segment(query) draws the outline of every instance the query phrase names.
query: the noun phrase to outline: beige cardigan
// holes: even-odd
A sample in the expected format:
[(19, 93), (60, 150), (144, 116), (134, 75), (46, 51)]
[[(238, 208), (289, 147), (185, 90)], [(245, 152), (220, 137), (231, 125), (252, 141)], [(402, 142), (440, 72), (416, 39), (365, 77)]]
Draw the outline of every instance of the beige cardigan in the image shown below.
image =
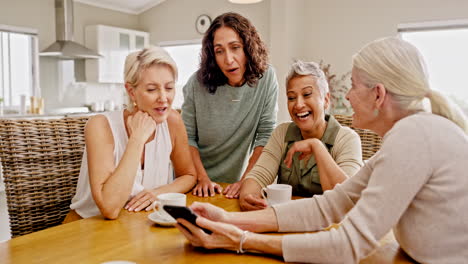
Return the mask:
[[(263, 187), (273, 183), (277, 175), (280, 163), (283, 162), (282, 158), (287, 147), (287, 142), (284, 141), (288, 127), (291, 122), (287, 122), (279, 125), (273, 132), (260, 157), (251, 171), (247, 174), (246, 179), (250, 178), (253, 179)], [(362, 154), (360, 136), (354, 131), (347, 127), (341, 127), (335, 139), (335, 143), (331, 149), (331, 156), (340, 167), (348, 176), (352, 176), (359, 170), (362, 165)]]
[(284, 260), (289, 262), (338, 263), (355, 263), (369, 254), (379, 245), (379, 240), (393, 228), (395, 236), (403, 250), (416, 261), (423, 263), (468, 263), (468, 174), (466, 168), (468, 157), (468, 137), (461, 129), (448, 119), (428, 113), (419, 113), (405, 118), (397, 122), (384, 138), (381, 150), (374, 155), (357, 174), (341, 184), (336, 185), (334, 189), (313, 197), (274, 206), (280, 232), (319, 231), (333, 223), (342, 223), (338, 229), (310, 234), (287, 235), (283, 237), (282, 245)]

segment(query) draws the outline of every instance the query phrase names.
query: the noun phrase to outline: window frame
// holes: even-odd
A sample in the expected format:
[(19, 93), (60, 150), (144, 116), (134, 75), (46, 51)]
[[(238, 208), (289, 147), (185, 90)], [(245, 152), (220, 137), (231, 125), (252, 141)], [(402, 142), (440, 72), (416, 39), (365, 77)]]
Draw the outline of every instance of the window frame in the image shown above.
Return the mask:
[[(468, 30), (468, 19), (456, 19), (452, 20), (447, 20), (429, 21), (419, 22), (405, 23), (401, 23), (397, 25), (397, 36), (402, 39), (404, 39), (403, 34), (406, 33), (420, 32), (431, 31), (454, 30), (461, 29)], [(468, 108), (466, 105), (468, 101), (464, 101), (463, 106), (459, 105), (464, 114), (468, 116)], [(451, 95), (450, 91), (440, 90), (440, 91), (447, 96)]]
[[(39, 78), (39, 54), (38, 33), (37, 29), (22, 27), (0, 24), (0, 32), (19, 34), (27, 35), (31, 37), (30, 47), (31, 55), (31, 90), (31, 96), (41, 97), (41, 94)], [(11, 82), (11, 70), (7, 70), (10, 76), (9, 79), (8, 84), (5, 83), (3, 77), (4, 70), (0, 73), (0, 97), (6, 99), (4, 95), (5, 93), (5, 89), (8, 89), (10, 94), (12, 93), (13, 86)], [(12, 105), (12, 98), (10, 95), (9, 102), (5, 101), (2, 103), (5, 109), (19, 109), (19, 105)], [(1, 50), (0, 51), (0, 63), (2, 63), (2, 69), (4, 69), (3, 58), (4, 54), (3, 43), (0, 43)], [(8, 49), (8, 60), (11, 61), (10, 52)]]
[[(159, 46), (163, 48), (179, 46), (198, 45), (200, 45), (200, 51), (201, 53), (202, 45), (202, 40), (201, 38), (199, 39), (183, 40), (167, 41), (163, 41), (158, 43), (158, 47)], [(176, 97), (180, 97), (180, 95), (183, 101), (183, 94), (182, 89), (185, 84), (186, 83), (179, 83), (180, 77), (180, 70), (179, 71), (179, 76), (178, 80), (176, 84)], [(180, 69), (180, 67), (178, 63), (177, 66)], [(198, 71), (199, 67), (197, 67)], [(182, 106), (181, 104), (180, 109)], [(179, 108), (179, 106), (176, 107)]]

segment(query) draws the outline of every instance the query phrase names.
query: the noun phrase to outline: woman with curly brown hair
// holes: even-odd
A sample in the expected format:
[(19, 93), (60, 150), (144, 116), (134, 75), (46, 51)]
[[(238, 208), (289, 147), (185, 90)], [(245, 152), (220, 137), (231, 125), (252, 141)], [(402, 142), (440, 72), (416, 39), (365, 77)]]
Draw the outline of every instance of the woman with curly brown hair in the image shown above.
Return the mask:
[(237, 198), (242, 179), (256, 162), (273, 130), (276, 122), (277, 100), (278, 85), (276, 75), (273, 69), (268, 63), (268, 55), (267, 50), (257, 31), (248, 19), (236, 13), (225, 13), (215, 18), (203, 37), (200, 68), (189, 80), (183, 89), (184, 97), (184, 103), (182, 107), (182, 116), (187, 130), (192, 157), (196, 167), (199, 182), (193, 191), (193, 195), (204, 196), (212, 196), (217, 192), (221, 192), (222, 188), (214, 182), (222, 182), (233, 183), (226, 188), (223, 193), (229, 198)]

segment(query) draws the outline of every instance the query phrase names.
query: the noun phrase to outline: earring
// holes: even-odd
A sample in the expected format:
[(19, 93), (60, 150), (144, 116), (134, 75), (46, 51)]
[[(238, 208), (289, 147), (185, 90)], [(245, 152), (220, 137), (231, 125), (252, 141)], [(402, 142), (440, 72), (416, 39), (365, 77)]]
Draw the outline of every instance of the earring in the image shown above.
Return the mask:
[(373, 114), (374, 116), (378, 116), (379, 114), (379, 110), (378, 109), (374, 109)]
[(137, 105), (135, 101), (133, 101), (133, 106), (136, 107)]

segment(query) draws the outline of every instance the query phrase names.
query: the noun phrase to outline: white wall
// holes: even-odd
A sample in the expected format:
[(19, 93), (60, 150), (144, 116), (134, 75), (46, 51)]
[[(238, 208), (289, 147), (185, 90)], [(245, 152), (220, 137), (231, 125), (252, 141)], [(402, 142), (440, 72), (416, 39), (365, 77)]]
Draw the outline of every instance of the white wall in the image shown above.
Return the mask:
[(75, 2), (74, 5), (74, 24), (75, 41), (80, 43), (84, 43), (84, 35), (85, 26), (90, 25), (102, 24), (105, 25), (130, 29), (137, 30), (141, 30), (141, 27), (139, 23), (139, 19), (138, 15), (129, 14), (125, 13), (92, 6), (81, 3)]
[[(401, 23), (446, 20), (468, 18), (468, 1), (454, 0), (441, 1), (437, 0), (413, 0), (409, 1), (403, 0), (386, 1), (364, 0), (347, 1), (337, 0), (296, 0), (292, 1), (276, 0), (271, 0), (271, 56), (273, 60), (273, 64), (277, 69), (280, 86), (284, 89), (284, 78), (291, 62), (296, 59), (312, 60), (318, 62), (322, 60), (331, 66), (332, 71), (340, 75), (351, 70), (351, 61), (352, 55), (368, 42), (378, 38), (397, 34), (397, 25)], [(287, 112), (284, 90), (280, 90), (279, 102), (280, 110), (278, 117), (278, 121), (284, 121), (289, 119)]]
[[(305, 2), (304, 8), (308, 17), (307, 23), (301, 26), (306, 34), (304, 41), (304, 57), (310, 59), (318, 61), (322, 59), (331, 65), (336, 72), (343, 73), (351, 69), (351, 56), (368, 42), (378, 38), (397, 34), (397, 24), (402, 23), (457, 19), (468, 18), (468, 1), (456, 0), (400, 0), (386, 1), (364, 0), (347, 1), (335, 0), (319, 1), (311, 0)], [(302, 38), (298, 36), (297, 41)]]
[(302, 41), (297, 41), (298, 36), (304, 36), (304, 34), (297, 25), (302, 25), (306, 17), (301, 15), (304, 11), (304, 4), (305, 0), (286, 1), (280, 0), (271, 0), (270, 9), (270, 54), (271, 62), (276, 70), (279, 86), (278, 104), (279, 108), (277, 119), (279, 123), (290, 120), (289, 114), (287, 108), (287, 101), (285, 87), (285, 79), (289, 70), (289, 66), (293, 61), (294, 58), (300, 58), (303, 53), (303, 48)]
[(0, 24), (3, 24), (33, 28), (37, 29), (39, 34), (39, 48), (42, 49), (46, 47), (46, 45), (50, 45), (55, 38), (55, 30), (54, 21), (55, 17), (54, 4), (54, 0), (14, 0), (16, 1), (0, 0)]
[[(109, 90), (116, 91), (115, 85), (100, 85), (96, 84), (84, 85), (76, 85), (67, 77), (69, 68), (64, 69), (62, 62), (54, 58), (40, 57), (40, 83), (42, 95), (45, 99), (46, 110), (48, 108), (67, 106), (79, 106), (90, 103), (97, 100), (104, 101), (106, 96), (116, 95), (116, 93), (109, 93)], [(4, 24), (38, 29), (39, 50), (43, 50), (56, 40), (55, 25), (55, 15), (54, 0), (18, 0), (12, 1), (0, 0), (0, 24)], [(74, 40), (79, 43), (84, 44), (84, 30), (87, 25), (101, 24), (131, 29), (140, 30), (138, 16), (96, 7), (80, 3), (74, 3)], [(117, 93), (116, 103), (123, 100), (121, 94)]]
[[(280, 86), (279, 102), (280, 108), (278, 120), (284, 121), (289, 119), (286, 107), (286, 101), (284, 89), (284, 80), (289, 66), (295, 58), (319, 61), (323, 59), (325, 63), (330, 63), (334, 72), (340, 74), (350, 71), (351, 57), (364, 44), (377, 38), (396, 34), (397, 24), (401, 23), (468, 18), (468, 1), (460, 0), (396, 0), (392, 1), (358, 0), (353, 1), (333, 0), (265, 0), (261, 3), (249, 5), (234, 5), (225, 0), (168, 0), (137, 16), (94, 7), (75, 2), (75, 39), (82, 44), (84, 26), (99, 23), (151, 32), (151, 44), (156, 44), (162, 41), (187, 40), (198, 39), (203, 37), (195, 31), (195, 19), (202, 14), (207, 14), (213, 19), (222, 12), (232, 11), (240, 13), (251, 20), (269, 47), (271, 62), (276, 69)], [(53, 0), (19, 0), (11, 1), (1, 0), (0, 5), (0, 23), (39, 29), (39, 45), (42, 50), (55, 40), (55, 26)], [(48, 66), (41, 60), (41, 72), (48, 72), (42, 68)], [(41, 81), (41, 86), (46, 85)], [(50, 68), (55, 68), (49, 64)]]
[(231, 11), (239, 13), (249, 19), (255, 26), (265, 42), (269, 44), (270, 32), (269, 20), (270, 14), (268, 0), (256, 4), (246, 5), (231, 4), (228, 0), (168, 0), (139, 15), (139, 21), (143, 31), (150, 32), (151, 39), (150, 42), (155, 45), (163, 41), (186, 40), (201, 39), (202, 35), (198, 33), (195, 28), (195, 22), (198, 16), (205, 14), (210, 16), (212, 20), (217, 16), (223, 13)]
[[(0, 0), (0, 24), (4, 24), (38, 29), (39, 43), (39, 49), (42, 50), (54, 42), (56, 38), (55, 33), (55, 17), (54, 0), (16, 0), (12, 1), (6, 0)], [(139, 30), (138, 16), (91, 6), (80, 3), (74, 3), (74, 37), (76, 42), (84, 44), (84, 27), (87, 25), (98, 24), (102, 24)]]

